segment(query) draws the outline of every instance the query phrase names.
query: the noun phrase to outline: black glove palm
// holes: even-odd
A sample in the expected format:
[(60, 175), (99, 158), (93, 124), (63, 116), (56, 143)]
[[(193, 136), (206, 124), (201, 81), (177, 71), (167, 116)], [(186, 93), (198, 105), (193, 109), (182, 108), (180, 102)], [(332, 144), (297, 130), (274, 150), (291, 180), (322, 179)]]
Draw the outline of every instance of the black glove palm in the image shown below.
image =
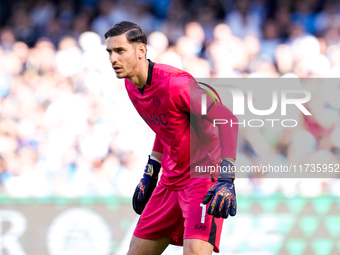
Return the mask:
[(212, 200), (208, 208), (207, 213), (216, 217), (217, 218), (227, 218), (229, 214), (231, 216), (237, 215), (236, 214), (237, 205), (236, 200), (236, 196), (234, 182), (235, 175), (234, 171), (233, 166), (229, 161), (223, 160), (220, 167), (228, 170), (225, 172), (220, 172), (219, 177), (217, 181), (208, 191), (206, 195), (203, 200), (203, 204), (207, 204)]

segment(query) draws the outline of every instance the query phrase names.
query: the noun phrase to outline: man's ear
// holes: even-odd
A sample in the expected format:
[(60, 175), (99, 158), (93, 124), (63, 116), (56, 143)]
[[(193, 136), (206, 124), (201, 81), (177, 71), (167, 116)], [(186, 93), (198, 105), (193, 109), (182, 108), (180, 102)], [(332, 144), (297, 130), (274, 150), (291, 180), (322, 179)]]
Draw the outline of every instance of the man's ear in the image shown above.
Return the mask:
[(145, 44), (144, 43), (140, 43), (137, 48), (138, 56), (139, 59), (145, 58), (147, 49)]

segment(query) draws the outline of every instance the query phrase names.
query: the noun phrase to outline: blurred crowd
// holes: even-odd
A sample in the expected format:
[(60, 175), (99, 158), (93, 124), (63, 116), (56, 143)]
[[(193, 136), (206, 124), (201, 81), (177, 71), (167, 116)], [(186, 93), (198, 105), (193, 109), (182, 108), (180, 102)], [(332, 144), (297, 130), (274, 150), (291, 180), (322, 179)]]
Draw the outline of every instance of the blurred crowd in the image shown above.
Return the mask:
[[(302, 81), (300, 86), (306, 86), (318, 97), (313, 97), (307, 106), (312, 116), (299, 116), (300, 121), (298, 127), (291, 129), (246, 128), (240, 129), (237, 164), (284, 163), (339, 163), (340, 151), (340, 87), (336, 82), (340, 75), (340, 1), (332, 0), (319, 1), (315, 0), (285, 1), (247, 0), (79, 0), (67, 1), (37, 0), (14, 1), (4, 0), (0, 2), (0, 193), (16, 197), (34, 197), (57, 196), (71, 197), (90, 196), (123, 196), (130, 197), (141, 176), (154, 140), (154, 134), (137, 114), (126, 94), (123, 80), (116, 79), (105, 50), (103, 35), (108, 28), (118, 21), (129, 20), (139, 24), (148, 35), (148, 57), (155, 62), (167, 64), (183, 69), (200, 78), (281, 78), (333, 78), (326, 81), (306, 84)], [(280, 179), (251, 174), (249, 179), (238, 179), (238, 194), (270, 195), (280, 193), (288, 197), (299, 195), (307, 197), (315, 197), (326, 194), (340, 196), (340, 172), (332, 178)]]

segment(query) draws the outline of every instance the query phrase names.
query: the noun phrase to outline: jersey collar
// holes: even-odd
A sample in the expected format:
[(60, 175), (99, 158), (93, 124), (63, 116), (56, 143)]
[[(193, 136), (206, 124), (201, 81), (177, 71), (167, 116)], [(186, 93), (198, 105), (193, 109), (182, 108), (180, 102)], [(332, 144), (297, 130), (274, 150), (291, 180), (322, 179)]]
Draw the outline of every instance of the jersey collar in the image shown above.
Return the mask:
[(153, 72), (154, 62), (153, 62), (149, 59), (148, 58), (149, 63), (148, 74), (146, 84), (150, 86), (151, 85), (152, 77)]

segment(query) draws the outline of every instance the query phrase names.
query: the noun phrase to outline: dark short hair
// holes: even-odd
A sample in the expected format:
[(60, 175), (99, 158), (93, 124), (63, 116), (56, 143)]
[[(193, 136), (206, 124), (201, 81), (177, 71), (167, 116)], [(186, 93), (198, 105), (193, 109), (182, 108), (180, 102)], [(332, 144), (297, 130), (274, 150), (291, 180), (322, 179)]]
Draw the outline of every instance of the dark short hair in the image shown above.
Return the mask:
[(138, 43), (142, 43), (147, 44), (147, 37), (143, 30), (142, 31), (141, 27), (134, 23), (127, 21), (122, 21), (115, 24), (109, 29), (107, 31), (104, 35), (105, 39), (109, 38), (110, 37), (118, 36), (126, 33), (126, 37), (128, 41), (128, 42), (133, 43), (137, 42)]

